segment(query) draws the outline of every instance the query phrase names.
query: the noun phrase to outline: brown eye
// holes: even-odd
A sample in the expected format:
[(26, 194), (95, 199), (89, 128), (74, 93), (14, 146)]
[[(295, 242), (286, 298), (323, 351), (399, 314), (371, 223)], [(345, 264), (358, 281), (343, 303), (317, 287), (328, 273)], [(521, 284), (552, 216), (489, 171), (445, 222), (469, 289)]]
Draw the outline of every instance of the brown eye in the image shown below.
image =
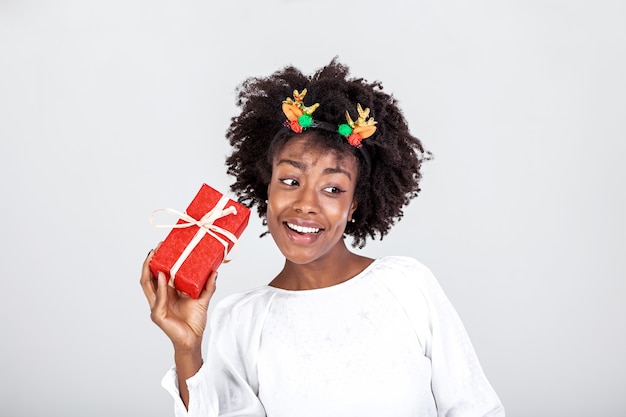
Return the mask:
[(279, 181), (286, 185), (291, 186), (295, 186), (299, 185), (297, 181), (295, 179), (289, 178), (285, 178), (283, 179), (279, 179)]
[(341, 193), (344, 191), (340, 189), (339, 188), (334, 186), (331, 186), (329, 187), (324, 188), (324, 191), (334, 194)]

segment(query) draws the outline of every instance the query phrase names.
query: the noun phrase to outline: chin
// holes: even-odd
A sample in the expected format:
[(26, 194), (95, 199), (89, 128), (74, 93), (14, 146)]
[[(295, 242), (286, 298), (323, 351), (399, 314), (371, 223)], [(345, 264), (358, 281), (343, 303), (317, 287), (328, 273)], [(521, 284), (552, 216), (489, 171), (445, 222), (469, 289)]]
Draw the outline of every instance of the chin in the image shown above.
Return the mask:
[(278, 245), (279, 250), (286, 259), (288, 261), (294, 264), (305, 265), (324, 257), (324, 254), (321, 254), (316, 251), (306, 250), (308, 249), (302, 248), (294, 247), (290, 245), (286, 247)]
[(332, 257), (335, 252), (343, 242), (343, 238), (338, 241), (330, 244), (324, 244), (321, 242), (316, 242), (320, 244), (318, 245), (306, 247), (295, 245), (290, 242), (284, 245), (278, 244), (277, 245), (280, 251), (288, 262), (298, 265), (305, 265), (326, 260)]

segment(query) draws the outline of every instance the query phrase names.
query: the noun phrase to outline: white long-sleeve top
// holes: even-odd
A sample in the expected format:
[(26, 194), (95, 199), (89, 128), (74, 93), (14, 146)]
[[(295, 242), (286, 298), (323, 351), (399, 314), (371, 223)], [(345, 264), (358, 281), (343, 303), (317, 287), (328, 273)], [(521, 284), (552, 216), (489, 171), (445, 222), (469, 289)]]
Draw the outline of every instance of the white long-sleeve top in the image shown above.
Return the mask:
[(175, 369), (170, 370), (161, 383), (175, 398), (175, 416), (204, 417), (226, 416), (285, 417), (378, 417), (383, 416), (406, 417), (504, 417), (504, 409), (482, 370), (462, 322), (430, 270), (416, 260), (406, 257), (385, 257), (376, 260), (358, 275), (338, 285), (314, 290), (292, 291), (265, 286), (225, 298), (216, 306), (210, 321), (211, 334), (204, 364), (197, 374), (187, 380), (190, 398), (188, 412), (180, 400)]

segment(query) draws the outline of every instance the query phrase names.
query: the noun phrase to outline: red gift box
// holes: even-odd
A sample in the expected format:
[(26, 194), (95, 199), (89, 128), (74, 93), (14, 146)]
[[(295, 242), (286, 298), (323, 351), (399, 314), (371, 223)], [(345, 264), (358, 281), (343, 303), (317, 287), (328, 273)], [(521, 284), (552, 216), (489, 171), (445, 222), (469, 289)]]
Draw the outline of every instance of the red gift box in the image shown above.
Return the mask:
[(197, 299), (202, 291), (211, 273), (216, 270), (223, 262), (227, 252), (234, 246), (234, 241), (241, 236), (249, 221), (250, 210), (241, 204), (224, 196), (218, 191), (203, 183), (199, 191), (188, 207), (185, 213), (180, 213), (170, 209), (161, 210), (176, 213), (180, 218), (169, 233), (156, 252), (150, 262), (150, 269), (155, 278), (159, 271), (163, 272), (166, 276), (170, 285), (193, 298)]

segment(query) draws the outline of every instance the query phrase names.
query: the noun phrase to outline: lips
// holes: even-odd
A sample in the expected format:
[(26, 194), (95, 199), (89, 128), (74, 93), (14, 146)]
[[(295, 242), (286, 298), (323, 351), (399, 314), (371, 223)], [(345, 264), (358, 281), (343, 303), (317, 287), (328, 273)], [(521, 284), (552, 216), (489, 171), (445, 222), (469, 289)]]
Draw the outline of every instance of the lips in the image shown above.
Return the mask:
[(297, 245), (308, 245), (312, 244), (318, 240), (325, 230), (318, 223), (309, 221), (304, 221), (294, 218), (289, 220), (283, 221), (283, 225), (286, 231), (286, 235), (291, 242)]
[(304, 226), (299, 225), (288, 222), (283, 223), (289, 228), (289, 229), (301, 234), (315, 234), (319, 233), (322, 229), (321, 228)]

